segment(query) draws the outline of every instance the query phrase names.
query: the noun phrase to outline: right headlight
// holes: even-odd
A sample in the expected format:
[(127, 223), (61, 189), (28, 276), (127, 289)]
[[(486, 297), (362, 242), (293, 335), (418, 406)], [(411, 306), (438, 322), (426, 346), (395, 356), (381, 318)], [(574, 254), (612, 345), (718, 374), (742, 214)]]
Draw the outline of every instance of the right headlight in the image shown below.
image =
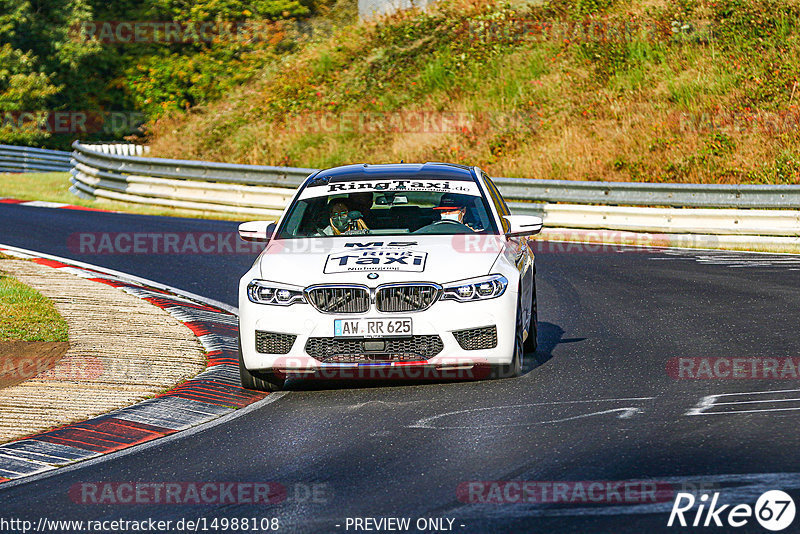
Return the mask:
[(247, 287), (247, 292), (249, 300), (254, 303), (284, 306), (288, 306), (297, 303), (307, 303), (302, 288), (285, 284), (275, 283), (263, 280), (252, 280)]
[(455, 300), (461, 302), (492, 299), (501, 296), (505, 291), (509, 281), (502, 275), (498, 274), (490, 275), (451, 283), (443, 285), (443, 292), (441, 300)]

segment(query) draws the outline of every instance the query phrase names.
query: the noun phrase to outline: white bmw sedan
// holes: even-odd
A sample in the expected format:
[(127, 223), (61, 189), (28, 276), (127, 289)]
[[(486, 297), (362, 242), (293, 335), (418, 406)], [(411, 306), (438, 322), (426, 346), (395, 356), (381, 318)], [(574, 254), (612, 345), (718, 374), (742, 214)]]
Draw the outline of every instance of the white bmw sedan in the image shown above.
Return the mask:
[(487, 367), (500, 376), (519, 376), (524, 352), (536, 349), (535, 262), (527, 238), (542, 229), (540, 217), (512, 215), (495, 185), (480, 168), (438, 163), (420, 164), (350, 165), (316, 172), (303, 183), (277, 223), (259, 221), (240, 224), (239, 232), (242, 239), (267, 243), (251, 269), (241, 279), (239, 289), (239, 340), (241, 383), (247, 389), (273, 391), (281, 389), (287, 376), (304, 376), (326, 370), (370, 367), (393, 368), (415, 366), (439, 370)]

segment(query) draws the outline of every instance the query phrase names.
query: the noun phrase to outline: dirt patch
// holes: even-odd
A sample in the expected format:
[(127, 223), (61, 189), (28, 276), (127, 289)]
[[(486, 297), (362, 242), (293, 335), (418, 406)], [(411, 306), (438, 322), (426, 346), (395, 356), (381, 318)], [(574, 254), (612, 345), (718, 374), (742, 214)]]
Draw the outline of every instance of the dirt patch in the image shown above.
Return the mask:
[(69, 348), (69, 342), (45, 342), (10, 340), (0, 340), (0, 389), (2, 389), (16, 385), (26, 380), (42, 375), (42, 377), (59, 374), (55, 372), (57, 364), (64, 356)]

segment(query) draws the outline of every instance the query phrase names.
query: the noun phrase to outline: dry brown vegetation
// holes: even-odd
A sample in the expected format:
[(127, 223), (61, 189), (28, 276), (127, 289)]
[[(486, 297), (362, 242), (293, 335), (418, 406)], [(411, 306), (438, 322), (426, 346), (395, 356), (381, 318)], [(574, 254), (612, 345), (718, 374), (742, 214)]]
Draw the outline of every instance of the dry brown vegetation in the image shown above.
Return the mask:
[(657, 0), (622, 2), (611, 0), (559, 0), (528, 8), (493, 2), (443, 1), (426, 12), (406, 12), (380, 21), (341, 27), (288, 58), (265, 69), (257, 79), (229, 93), (222, 101), (161, 119), (149, 129), (155, 156), (305, 167), (325, 167), (355, 162), (446, 161), (479, 165), (494, 175), (536, 178), (727, 183), (800, 183), (800, 35), (800, 6), (788, 0)]

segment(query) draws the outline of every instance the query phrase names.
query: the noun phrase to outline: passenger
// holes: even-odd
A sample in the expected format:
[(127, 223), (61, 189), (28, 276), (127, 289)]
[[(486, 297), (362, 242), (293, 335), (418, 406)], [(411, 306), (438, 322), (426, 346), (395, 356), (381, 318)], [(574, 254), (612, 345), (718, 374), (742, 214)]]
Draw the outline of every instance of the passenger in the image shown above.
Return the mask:
[(320, 235), (336, 235), (366, 233), (369, 229), (361, 217), (361, 214), (355, 210), (350, 210), (348, 206), (343, 199), (336, 199), (331, 201), (328, 206), (329, 220), (329, 225), (320, 231)]

